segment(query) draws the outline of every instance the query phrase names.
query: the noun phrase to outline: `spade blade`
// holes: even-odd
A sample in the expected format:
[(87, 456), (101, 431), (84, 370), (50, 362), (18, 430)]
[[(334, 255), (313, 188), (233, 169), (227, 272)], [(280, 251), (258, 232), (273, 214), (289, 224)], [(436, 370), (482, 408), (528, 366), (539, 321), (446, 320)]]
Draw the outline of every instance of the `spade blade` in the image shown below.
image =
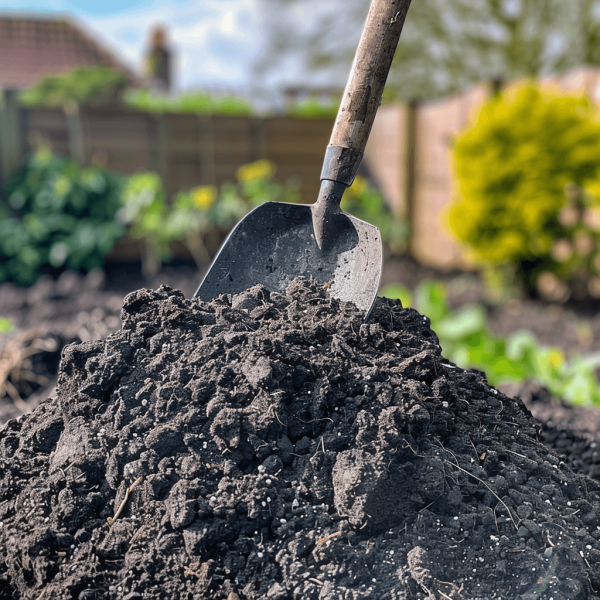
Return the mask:
[(382, 245), (380, 233), (378, 228), (343, 212), (336, 216), (335, 235), (327, 248), (320, 250), (314, 238), (311, 208), (307, 205), (268, 202), (253, 210), (236, 225), (223, 245), (194, 296), (208, 302), (222, 294), (237, 294), (257, 284), (261, 284), (271, 291), (283, 292), (297, 276), (312, 277), (322, 285), (329, 284), (328, 290), (331, 295), (339, 300), (351, 302), (368, 314), (374, 301), (379, 286), (382, 264)]

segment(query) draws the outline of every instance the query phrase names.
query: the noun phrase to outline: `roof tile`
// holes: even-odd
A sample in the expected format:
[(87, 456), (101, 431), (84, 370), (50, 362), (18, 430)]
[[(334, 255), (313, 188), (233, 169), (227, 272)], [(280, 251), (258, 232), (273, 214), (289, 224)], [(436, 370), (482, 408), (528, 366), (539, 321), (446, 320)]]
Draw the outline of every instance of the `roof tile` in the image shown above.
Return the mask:
[(14, 89), (29, 87), (45, 76), (69, 71), (78, 66), (111, 66), (132, 76), (129, 70), (114, 56), (78, 27), (66, 19), (51, 19), (12, 17), (0, 16), (0, 87)]

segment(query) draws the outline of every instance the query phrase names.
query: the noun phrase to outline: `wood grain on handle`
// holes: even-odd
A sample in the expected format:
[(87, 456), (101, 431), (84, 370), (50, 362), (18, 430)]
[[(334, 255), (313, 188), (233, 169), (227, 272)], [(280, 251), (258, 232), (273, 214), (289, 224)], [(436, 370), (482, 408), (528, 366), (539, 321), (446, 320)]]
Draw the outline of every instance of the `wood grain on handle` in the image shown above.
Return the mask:
[(377, 110), (380, 104), (383, 91), (404, 22), (411, 0), (372, 0), (368, 16), (357, 50), (331, 137), (330, 145), (351, 148), (361, 153), (364, 151)]

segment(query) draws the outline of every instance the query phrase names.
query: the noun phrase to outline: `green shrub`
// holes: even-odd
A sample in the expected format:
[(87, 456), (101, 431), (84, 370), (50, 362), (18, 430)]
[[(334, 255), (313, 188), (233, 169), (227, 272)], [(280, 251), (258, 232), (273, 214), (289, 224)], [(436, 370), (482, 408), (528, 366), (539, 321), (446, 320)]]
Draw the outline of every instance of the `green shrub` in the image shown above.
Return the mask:
[(475, 368), (484, 372), (492, 385), (513, 382), (535, 381), (547, 387), (554, 396), (575, 404), (600, 404), (600, 387), (595, 373), (600, 365), (600, 353), (573, 357), (568, 361), (560, 348), (547, 348), (539, 345), (534, 335), (525, 329), (504, 338), (490, 333), (485, 309), (478, 305), (469, 305), (453, 311), (448, 305), (445, 284), (434, 281), (424, 281), (413, 294), (401, 285), (386, 286), (380, 293), (384, 296), (401, 299), (404, 306), (412, 305), (431, 319), (431, 327), (438, 336), (444, 357), (464, 368)]
[(86, 271), (102, 266), (106, 255), (112, 250), (114, 241), (124, 233), (124, 228), (115, 221), (115, 215), (120, 206), (121, 178), (96, 168), (81, 168), (71, 161), (53, 156), (46, 150), (41, 150), (31, 157), (25, 166), (16, 171), (9, 180), (0, 201), (0, 281), (12, 280), (21, 285), (30, 285), (43, 273), (54, 273), (65, 268)]
[(117, 101), (129, 83), (128, 77), (122, 72), (105, 66), (95, 66), (93, 67), (77, 67), (67, 74), (47, 76), (34, 86), (23, 92), (20, 97), (22, 103), (28, 106), (61, 107), (74, 102), (82, 106), (96, 106)]
[(188, 249), (199, 267), (204, 262), (210, 259), (213, 249), (208, 247), (207, 239), (210, 234), (216, 231), (220, 240), (236, 223), (251, 210), (264, 202), (271, 201), (298, 202), (299, 198), (298, 182), (293, 179), (280, 183), (274, 179), (276, 168), (274, 164), (266, 159), (241, 166), (236, 172), (237, 183), (223, 183), (219, 192), (214, 186), (199, 186), (187, 192), (181, 192), (176, 196), (168, 221), (168, 228), (176, 239), (180, 240)]
[(317, 98), (311, 97), (294, 105), (287, 110), (288, 115), (299, 118), (316, 119), (335, 119), (339, 106), (339, 100), (333, 100), (328, 102), (324, 102)]
[(142, 240), (144, 245), (144, 253), (142, 257), (142, 271), (145, 277), (151, 278), (158, 273), (163, 260), (169, 257), (169, 243), (173, 238), (171, 231), (167, 224), (168, 208), (165, 194), (160, 176), (151, 172), (134, 174), (129, 178), (123, 192), (123, 206), (117, 216), (118, 220), (131, 227), (129, 233), (132, 238)]
[(125, 103), (130, 107), (140, 111), (162, 113), (218, 114), (244, 116), (253, 114), (253, 107), (249, 101), (232, 95), (215, 95), (204, 92), (188, 92), (175, 97), (154, 94), (147, 90), (129, 90), (124, 97)]
[(486, 270), (511, 270), (528, 291), (538, 290), (546, 297), (557, 300), (566, 299), (570, 292), (581, 296), (583, 291), (600, 297), (600, 123), (591, 102), (582, 97), (550, 94), (532, 86), (513, 89), (493, 99), (482, 110), (475, 125), (466, 131), (456, 143), (454, 155), (461, 195), (450, 211), (450, 226), (456, 235), (466, 246), (475, 260)]

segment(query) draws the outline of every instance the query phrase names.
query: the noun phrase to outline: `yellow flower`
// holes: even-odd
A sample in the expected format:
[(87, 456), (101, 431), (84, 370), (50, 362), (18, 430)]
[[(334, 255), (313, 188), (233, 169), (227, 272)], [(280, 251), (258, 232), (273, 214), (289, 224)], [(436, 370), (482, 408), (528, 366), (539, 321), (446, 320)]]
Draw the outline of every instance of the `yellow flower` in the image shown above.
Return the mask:
[(198, 186), (192, 190), (192, 194), (194, 205), (198, 208), (202, 210), (208, 210), (214, 203), (217, 197), (217, 192), (215, 186)]
[(550, 351), (548, 355), (548, 361), (552, 367), (557, 368), (561, 366), (564, 362), (564, 358), (563, 354), (560, 350), (555, 348)]
[(262, 179), (267, 179), (273, 176), (275, 172), (275, 166), (270, 160), (265, 159), (241, 166), (237, 171), (236, 176), (239, 182), (246, 183), (256, 181)]

